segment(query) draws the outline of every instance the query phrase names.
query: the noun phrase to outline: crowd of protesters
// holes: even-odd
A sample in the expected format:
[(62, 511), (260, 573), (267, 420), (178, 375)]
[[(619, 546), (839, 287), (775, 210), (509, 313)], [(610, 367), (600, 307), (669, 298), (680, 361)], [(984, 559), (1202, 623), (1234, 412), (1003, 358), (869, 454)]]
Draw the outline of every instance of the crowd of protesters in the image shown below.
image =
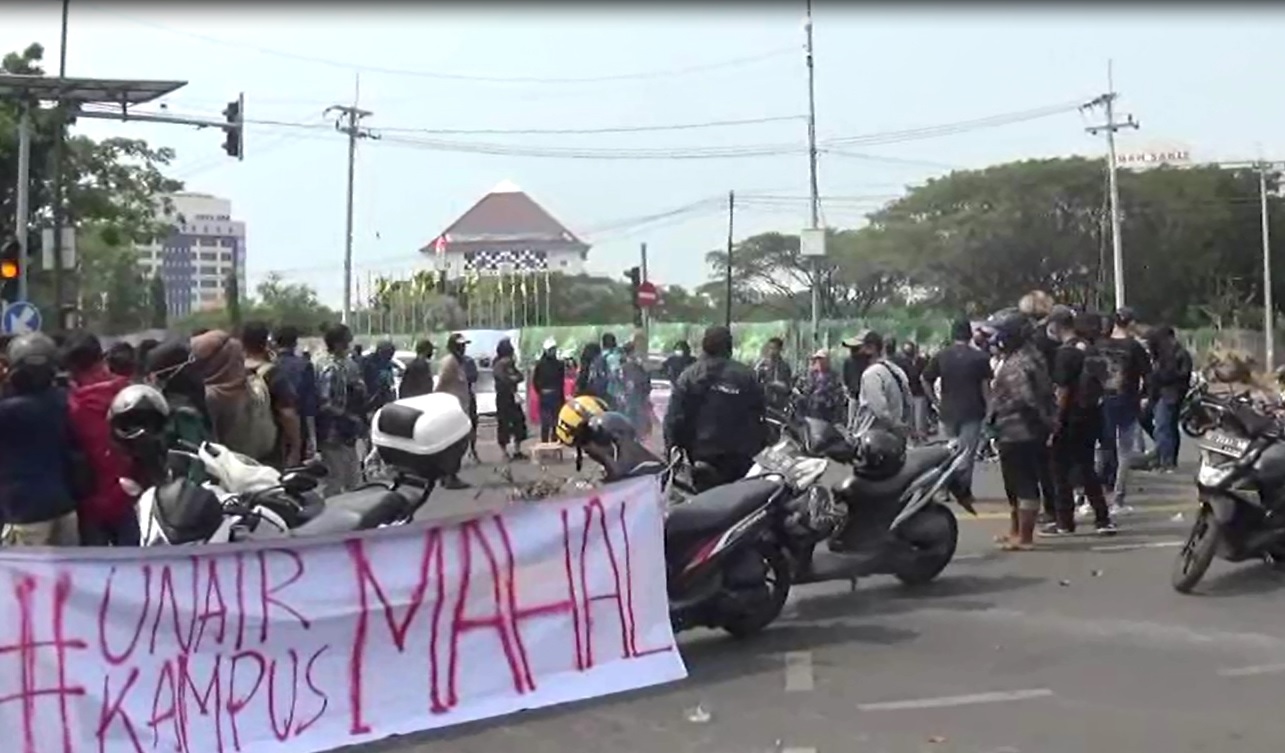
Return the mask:
[[(1171, 471), (1178, 461), (1178, 413), (1192, 370), (1191, 358), (1169, 327), (1154, 327), (1141, 338), (1134, 312), (1124, 308), (1107, 317), (1056, 305), (1043, 293), (1034, 293), (981, 328), (962, 318), (953, 325), (951, 341), (930, 354), (870, 331), (842, 342), (849, 355), (836, 369), (827, 350), (813, 352), (798, 374), (785, 357), (782, 339), (769, 339), (760, 360), (750, 368), (731, 359), (731, 332), (715, 326), (706, 332), (698, 358), (686, 342), (678, 342), (658, 370), (675, 388), (665, 422), (653, 412), (647, 338), (639, 331), (622, 346), (610, 332), (569, 360), (551, 338), (528, 369), (520, 364), (511, 341), (501, 340), (492, 358), (471, 358), (465, 334), (451, 334), (439, 359), (432, 341), (417, 342), (413, 359), (400, 363), (390, 342), (380, 342), (366, 355), (345, 324), (325, 326), (319, 353), (301, 352), (299, 330), (250, 321), (235, 331), (201, 331), (183, 339), (104, 345), (89, 331), (7, 338), (0, 350), (0, 520), (8, 545), (135, 544), (139, 536), (134, 501), (118, 481), (130, 473), (129, 461), (111, 439), (106, 410), (117, 393), (132, 383), (154, 385), (170, 403), (172, 435), (189, 442), (214, 441), (264, 464), (286, 469), (318, 456), (326, 465), (325, 492), (333, 495), (360, 485), (371, 416), (386, 402), (436, 391), (456, 397), (475, 423), (471, 454), (475, 461), (480, 370), (489, 368), (495, 384), (495, 439), (507, 459), (522, 459), (531, 415), (542, 442), (551, 442), (558, 409), (571, 395), (593, 395), (626, 417), (643, 440), (664, 424), (666, 445), (686, 441), (688, 450), (738, 468), (757, 436), (741, 418), (758, 426), (770, 410), (789, 410), (855, 429), (876, 418), (914, 443), (938, 432), (966, 443), (971, 461), (982, 442), (996, 442), (1007, 495), (1013, 506), (1012, 529), (1000, 542), (1010, 549), (1029, 548), (1043, 513), (1045, 536), (1068, 535), (1087, 512), (1100, 532), (1110, 533), (1127, 496), (1129, 473), (1145, 433), (1153, 438), (1158, 469)], [(690, 395), (732, 395), (722, 416), (697, 432), (692, 421), (712, 409), (691, 403)], [(962, 473), (961, 495), (971, 497), (972, 462)], [(461, 478), (445, 479), (446, 488), (466, 488)]]

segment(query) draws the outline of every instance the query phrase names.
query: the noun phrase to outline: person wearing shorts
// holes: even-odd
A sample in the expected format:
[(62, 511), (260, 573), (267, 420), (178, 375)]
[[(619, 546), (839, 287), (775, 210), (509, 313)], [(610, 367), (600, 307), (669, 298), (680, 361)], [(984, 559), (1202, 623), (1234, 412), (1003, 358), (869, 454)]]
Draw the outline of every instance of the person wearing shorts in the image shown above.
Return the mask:
[(1042, 502), (1040, 469), (1048, 463), (1046, 447), (1053, 425), (1053, 390), (1048, 371), (1029, 336), (1030, 326), (1023, 316), (1007, 316), (994, 324), (996, 345), (1004, 358), (996, 374), (986, 424), (996, 437), (1002, 474), (1006, 492), (1012, 506), (1008, 534), (996, 538), (1004, 550), (1023, 551), (1033, 548), (1035, 529)]

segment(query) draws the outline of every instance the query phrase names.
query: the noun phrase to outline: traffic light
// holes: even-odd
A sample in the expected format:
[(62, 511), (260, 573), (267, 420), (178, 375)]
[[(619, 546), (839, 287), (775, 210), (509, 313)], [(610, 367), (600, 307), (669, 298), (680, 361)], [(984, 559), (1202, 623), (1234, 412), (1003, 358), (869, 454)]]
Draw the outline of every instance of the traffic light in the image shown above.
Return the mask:
[(235, 157), (239, 160), (243, 160), (244, 106), (244, 97), (242, 93), (235, 101), (229, 102), (223, 113), (228, 124), (223, 129), (225, 135), (224, 150), (230, 156)]
[(642, 327), (642, 310), (638, 302), (638, 292), (642, 280), (641, 267), (635, 266), (628, 269), (625, 274), (626, 277), (629, 281), (629, 294), (634, 316), (634, 322), (635, 326)]
[(22, 257), (22, 247), (17, 239), (9, 239), (0, 248), (0, 299), (9, 302), (18, 301), (19, 285), (19, 279), (22, 273), (22, 265), (25, 261)]

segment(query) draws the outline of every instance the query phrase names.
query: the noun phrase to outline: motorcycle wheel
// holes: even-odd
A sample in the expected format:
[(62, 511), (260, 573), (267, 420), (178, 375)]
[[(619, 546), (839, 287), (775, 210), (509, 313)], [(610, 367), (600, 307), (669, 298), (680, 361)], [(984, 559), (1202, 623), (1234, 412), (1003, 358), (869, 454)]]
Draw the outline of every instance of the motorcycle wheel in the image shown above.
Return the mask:
[(942, 505), (933, 503), (924, 508), (901, 528), (901, 538), (916, 550), (916, 555), (910, 564), (895, 572), (894, 576), (907, 586), (919, 586), (927, 584), (937, 577), (952, 560), (958, 544), (958, 524), (954, 515)]
[(1221, 534), (1220, 526), (1209, 507), (1204, 507), (1199, 514), (1186, 541), (1175, 560), (1172, 573), (1172, 586), (1179, 593), (1187, 594), (1191, 592), (1207, 571), (1213, 560)]
[(722, 622), (721, 627), (734, 638), (743, 640), (760, 632), (773, 622), (780, 614), (788, 598), (792, 583), (791, 567), (789, 559), (781, 549), (775, 546), (765, 544), (758, 550), (767, 568), (767, 594), (763, 600), (756, 604), (753, 610), (732, 616)]

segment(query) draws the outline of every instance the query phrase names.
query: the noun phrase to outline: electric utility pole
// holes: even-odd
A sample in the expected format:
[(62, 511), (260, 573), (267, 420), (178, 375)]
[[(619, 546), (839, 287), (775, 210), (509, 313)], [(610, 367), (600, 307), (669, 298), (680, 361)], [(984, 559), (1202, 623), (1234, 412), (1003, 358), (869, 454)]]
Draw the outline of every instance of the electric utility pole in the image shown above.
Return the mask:
[[(814, 52), (813, 37), (812, 0), (806, 0), (806, 17), (805, 22), (807, 82), (808, 88), (808, 118), (807, 123), (808, 139), (810, 204), (810, 220), (809, 229), (815, 231), (819, 229), (818, 159), (816, 129)], [(820, 274), (822, 258), (813, 257), (812, 261), (811, 316), (812, 339), (814, 348), (819, 342)], [(824, 257), (824, 244), (820, 254)]]
[(342, 321), (346, 324), (350, 322), (352, 313), (352, 268), (354, 189), (356, 146), (358, 139), (378, 139), (377, 135), (360, 126), (360, 121), (374, 113), (358, 108), (356, 95), (352, 106), (336, 105), (327, 108), (324, 114), (336, 113), (340, 116), (335, 123), (336, 130), (348, 136), (347, 182), (346, 201), (346, 232), (344, 262), (344, 279)]
[(1260, 161), (1258, 167), (1259, 176), (1263, 278), (1265, 358), (1267, 369), (1270, 371), (1275, 369), (1274, 316), (1273, 282), (1271, 258), (1269, 202), (1267, 174), (1270, 164)]
[(734, 189), (728, 193), (728, 228), (726, 252), (727, 253), (725, 279), (725, 325), (730, 329), (732, 325), (733, 295), (733, 267), (734, 245), (735, 199)]
[[(67, 219), (65, 215), (63, 166), (67, 124), (67, 109), (61, 97), (57, 104), (57, 128), (52, 154), (53, 192), (53, 225), (52, 242), (54, 297), (54, 307), (59, 326), (69, 328), (69, 323), (65, 321), (64, 304), (64, 234), (63, 227)], [(59, 79), (66, 78), (69, 10), (70, 0), (62, 1), (59, 70)]]
[(1125, 128), (1139, 129), (1139, 125), (1132, 115), (1127, 115), (1123, 121), (1116, 121), (1115, 103), (1119, 95), (1114, 91), (1112, 62), (1108, 61), (1108, 92), (1083, 105), (1082, 109), (1088, 109), (1100, 106), (1104, 107), (1106, 120), (1104, 124), (1086, 128), (1087, 132), (1094, 135), (1105, 132), (1107, 137), (1109, 196), (1113, 257), (1113, 272), (1115, 307), (1119, 308), (1125, 305), (1124, 266), (1123, 262), (1118, 182), (1118, 167), (1115, 134)]

